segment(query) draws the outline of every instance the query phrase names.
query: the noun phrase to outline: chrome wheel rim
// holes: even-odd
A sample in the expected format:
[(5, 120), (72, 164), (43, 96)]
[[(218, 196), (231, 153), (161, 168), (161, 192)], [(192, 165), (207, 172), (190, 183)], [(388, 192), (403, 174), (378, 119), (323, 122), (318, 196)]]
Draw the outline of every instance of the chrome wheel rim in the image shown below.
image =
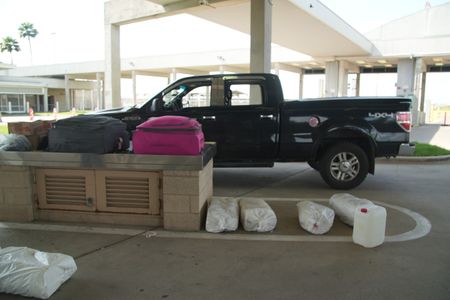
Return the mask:
[(353, 153), (347, 152), (342, 152), (337, 154), (332, 158), (330, 168), (330, 172), (333, 178), (339, 181), (350, 181), (356, 178), (359, 173), (360, 167), (360, 163), (357, 157)]

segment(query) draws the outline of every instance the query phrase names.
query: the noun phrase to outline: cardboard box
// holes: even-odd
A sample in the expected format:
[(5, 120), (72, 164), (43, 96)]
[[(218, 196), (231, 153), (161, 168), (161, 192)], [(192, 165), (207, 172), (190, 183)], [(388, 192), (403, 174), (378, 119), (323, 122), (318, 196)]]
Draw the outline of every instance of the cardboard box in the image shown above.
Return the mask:
[(48, 121), (36, 120), (38, 121), (24, 122), (18, 122), (8, 123), (8, 130), (10, 134), (16, 134), (23, 135), (30, 141), (33, 150), (38, 150), (40, 145), (46, 142), (48, 134), (48, 130), (52, 127), (53, 121)]
[(48, 121), (36, 120), (38, 121), (24, 122), (16, 122), (8, 123), (8, 130), (10, 134), (19, 134), (27, 136), (28, 135), (48, 135), (48, 130), (51, 128), (53, 121)]

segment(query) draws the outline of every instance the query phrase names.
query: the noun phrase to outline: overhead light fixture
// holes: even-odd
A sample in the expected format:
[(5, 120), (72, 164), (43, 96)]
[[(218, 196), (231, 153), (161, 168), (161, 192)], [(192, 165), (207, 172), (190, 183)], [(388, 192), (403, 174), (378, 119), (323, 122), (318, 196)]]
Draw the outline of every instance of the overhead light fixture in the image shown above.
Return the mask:
[(318, 64), (317, 62), (311, 62), (308, 64), (315, 66), (319, 65)]
[(362, 60), (357, 60), (356, 63), (359, 64), (365, 64), (366, 62)]
[(441, 66), (445, 65), (441, 62), (437, 62), (439, 63), (436, 63), (433, 65), (437, 66)]
[(216, 8), (210, 4), (208, 0), (199, 0), (198, 3), (200, 6), (207, 6), (212, 8)]
[(367, 68), (372, 68), (373, 66), (374, 65), (367, 64), (363, 66)]
[(300, 65), (301, 64), (295, 63), (293, 63), (293, 66), (299, 67)]
[(308, 66), (304, 66), (303, 69), (312, 69), (312, 68)]
[(433, 58), (433, 61), (436, 62), (441, 62), (444, 60), (441, 58)]
[(393, 67), (393, 65), (391, 64), (385, 64), (385, 67)]
[(386, 64), (388, 62), (385, 60), (377, 60), (378, 63), (382, 64)]

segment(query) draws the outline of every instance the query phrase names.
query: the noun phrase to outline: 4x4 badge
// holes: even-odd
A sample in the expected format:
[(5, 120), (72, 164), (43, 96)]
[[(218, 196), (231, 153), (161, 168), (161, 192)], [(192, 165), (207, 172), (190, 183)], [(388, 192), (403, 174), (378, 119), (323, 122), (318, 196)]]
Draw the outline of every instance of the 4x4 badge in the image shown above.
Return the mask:
[(368, 113), (369, 118), (370, 117), (379, 118), (389, 118), (387, 117), (395, 118), (395, 114), (393, 113), (381, 112), (377, 112), (375, 113)]

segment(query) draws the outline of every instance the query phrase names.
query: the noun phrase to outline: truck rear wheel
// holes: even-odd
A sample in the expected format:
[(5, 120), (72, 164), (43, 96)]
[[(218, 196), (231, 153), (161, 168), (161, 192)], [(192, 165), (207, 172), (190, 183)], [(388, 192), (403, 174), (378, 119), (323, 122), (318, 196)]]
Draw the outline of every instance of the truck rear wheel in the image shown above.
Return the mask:
[(338, 189), (350, 189), (355, 187), (362, 183), (366, 176), (367, 176), (369, 164), (367, 155), (362, 148), (355, 144), (351, 143), (339, 143), (328, 149), (320, 160), (320, 173), (325, 182), (333, 188)]
[(319, 171), (320, 167), (320, 163), (321, 162), (317, 161), (309, 160), (311, 161), (307, 161), (308, 165), (313, 169), (317, 171)]

